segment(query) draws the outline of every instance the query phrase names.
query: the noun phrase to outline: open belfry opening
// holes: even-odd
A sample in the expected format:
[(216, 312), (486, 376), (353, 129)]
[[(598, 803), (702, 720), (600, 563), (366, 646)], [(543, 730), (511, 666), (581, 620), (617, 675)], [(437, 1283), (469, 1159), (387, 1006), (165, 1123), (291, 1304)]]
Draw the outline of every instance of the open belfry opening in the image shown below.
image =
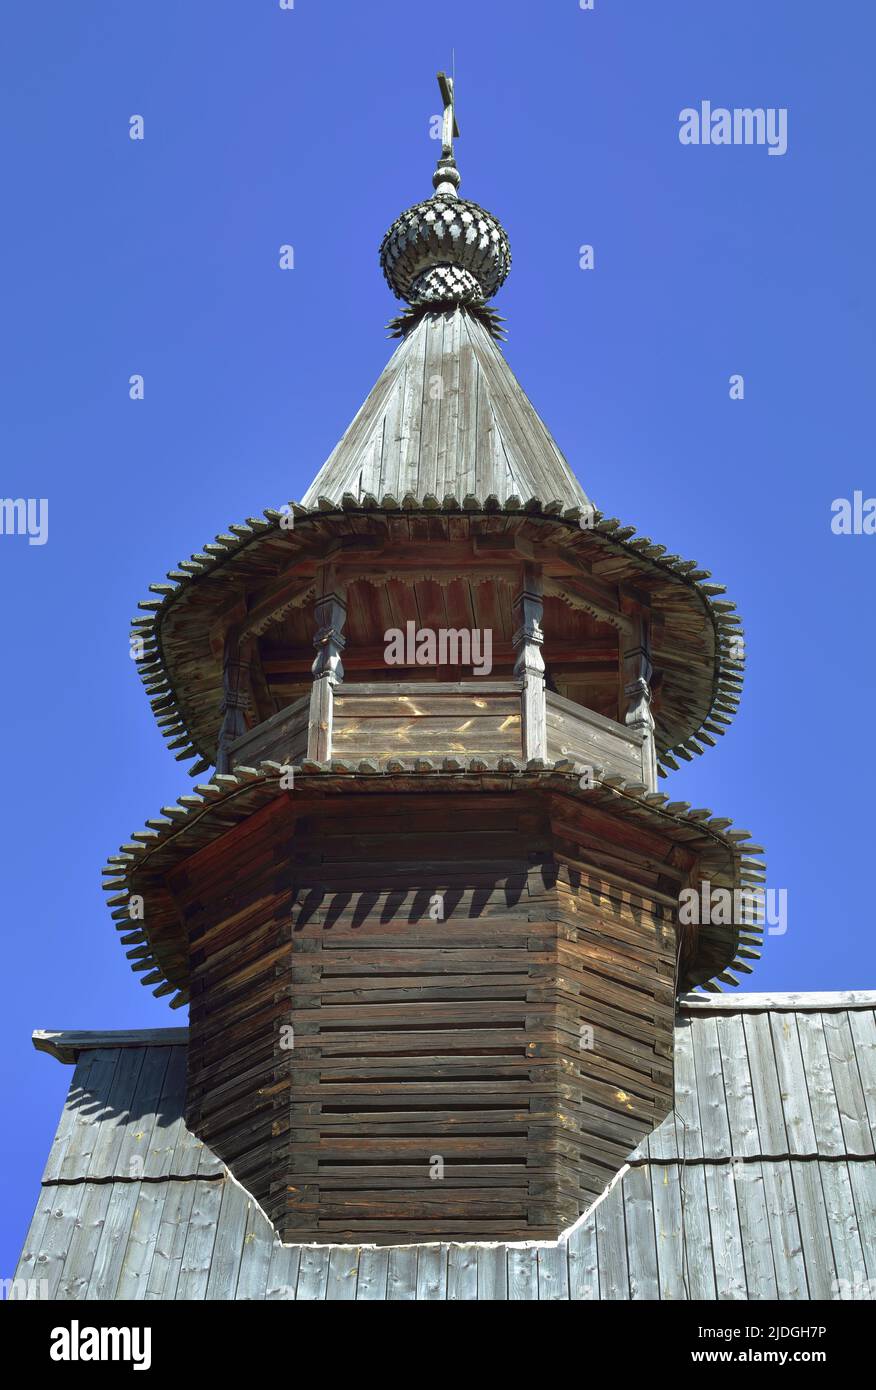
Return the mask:
[(757, 953), (759, 930), (725, 915), (688, 922), (678, 910), (682, 893), (735, 892), (763, 881), (754, 846), (726, 820), (667, 799), (657, 780), (721, 736), (737, 704), (744, 663), (738, 617), (707, 573), (595, 508), (502, 357), (500, 319), (489, 303), (510, 270), (508, 238), (495, 216), (459, 196), (452, 82), (440, 77), (446, 115), (433, 195), (401, 214), (379, 252), (388, 285), (407, 306), (391, 327), (400, 345), (303, 500), (233, 526), (154, 587), (134, 624), (135, 653), (159, 723), (178, 757), (216, 775), (155, 818), (109, 861), (110, 906), (135, 970), (176, 1005), (190, 1003), (186, 1123), (260, 1204), (286, 1243), (555, 1239), (603, 1192), (630, 1153), (671, 1110), (675, 997), (697, 985), (716, 990)]

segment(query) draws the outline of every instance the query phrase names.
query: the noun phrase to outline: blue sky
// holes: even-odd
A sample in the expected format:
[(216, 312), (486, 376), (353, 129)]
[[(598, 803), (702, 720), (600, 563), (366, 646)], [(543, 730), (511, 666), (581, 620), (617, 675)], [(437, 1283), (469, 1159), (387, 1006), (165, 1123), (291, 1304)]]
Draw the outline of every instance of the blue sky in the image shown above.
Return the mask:
[[(121, 1028), (184, 1022), (131, 976), (105, 910), (98, 874), (108, 852), (192, 783), (164, 748), (128, 655), (128, 621), (148, 585), (231, 523), (303, 493), (390, 355), (383, 326), (396, 311), (375, 259), (383, 231), (405, 206), (431, 193), (438, 69), (456, 61), (462, 192), (501, 216), (515, 263), (495, 306), (508, 317), (508, 359), (586, 488), (604, 510), (713, 571), (745, 617), (749, 666), (741, 713), (721, 745), (665, 783), (674, 795), (733, 818), (767, 846), (770, 885), (788, 889), (789, 931), (771, 939), (749, 987), (764, 990), (873, 988), (876, 978), (869, 871), (873, 837), (868, 723), (875, 676), (871, 612), (876, 537), (831, 534), (831, 501), (873, 493), (872, 14), (867, 6), (595, 0), (593, 12), (563, 2), (298, 0), (290, 12), (273, 0), (155, 0), (147, 5), (19, 1), (5, 10), (0, 100), (5, 212), (0, 233), (6, 276), (0, 370), (3, 496), (49, 498), (49, 543), (0, 536), (0, 598), (7, 663), (0, 693), (4, 756), (4, 1202), (0, 1277), (12, 1274), (71, 1071), (30, 1049), (32, 1028)], [(705, 100), (715, 106), (788, 108), (788, 149), (681, 146), (678, 113)], [(277, 268), (281, 244), (295, 246), (295, 271)], [(595, 247), (595, 269), (578, 269), (579, 245)], [(131, 374), (144, 374), (145, 399), (128, 399)], [(131, 115), (144, 116), (145, 140), (127, 138)], [(729, 377), (744, 376), (745, 400), (730, 400)]]

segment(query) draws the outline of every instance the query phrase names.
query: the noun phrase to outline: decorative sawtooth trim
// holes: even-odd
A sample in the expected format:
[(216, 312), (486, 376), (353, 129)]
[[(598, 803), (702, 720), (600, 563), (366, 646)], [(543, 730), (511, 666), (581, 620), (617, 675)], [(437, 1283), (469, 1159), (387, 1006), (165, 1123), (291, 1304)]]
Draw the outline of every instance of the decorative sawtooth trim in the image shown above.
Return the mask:
[[(555, 790), (610, 809), (624, 806), (624, 814), (647, 821), (668, 819), (676, 828), (688, 826), (695, 837), (721, 849), (733, 863), (732, 888), (756, 887), (765, 880), (753, 870), (752, 853), (764, 853), (746, 831), (730, 831), (731, 822), (649, 791), (642, 783), (625, 782), (620, 774), (605, 775), (602, 768), (593, 768), (593, 784), (583, 789), (578, 781), (583, 767), (566, 757), (554, 763), (532, 758), (524, 768), (517, 760), (501, 757), (493, 764), (482, 758), (433, 760), (415, 757), (360, 761), (355, 768), (341, 759), (319, 764), (306, 760), (294, 769), (296, 789), (280, 788), (279, 781), (288, 769), (272, 760), (217, 776), (195, 788), (196, 795), (182, 795), (174, 807), (163, 807), (161, 816), (146, 822), (147, 830), (136, 831), (118, 853), (109, 856), (102, 874), (106, 876), (107, 904), (123, 945), (137, 948), (126, 953), (138, 974), (146, 963), (151, 971), (140, 983), (154, 985), (157, 998), (176, 991), (169, 1005), (175, 1009), (188, 1002), (188, 992), (182, 980), (168, 978), (175, 972), (162, 961), (162, 948), (150, 937), (150, 918), (131, 916), (131, 898), (138, 890), (137, 876), (166, 848), (185, 838), (218, 808), (223, 811), (217, 835), (230, 828), (227, 813), (235, 801), (244, 820), (279, 795), (291, 796), (302, 789), (301, 779), (350, 778), (362, 789), (380, 791), (387, 781), (396, 789), (428, 779), (436, 789), (507, 790), (531, 786)], [(701, 940), (719, 939), (729, 930), (735, 934), (732, 968), (751, 973), (740, 961), (757, 960), (763, 937), (763, 925), (701, 926)], [(693, 986), (720, 993), (721, 983), (739, 984), (725, 969)]]
[[(191, 776), (208, 770), (213, 749), (204, 747), (189, 731), (189, 720), (181, 704), (166, 664), (160, 626), (170, 607), (215, 568), (227, 565), (250, 547), (283, 534), (279, 522), (291, 510), (296, 520), (305, 523), (359, 513), (421, 512), (431, 516), (463, 511), (473, 516), (498, 510), (567, 525), (571, 533), (594, 538), (613, 552), (634, 557), (639, 564), (658, 569), (695, 590), (714, 626), (715, 665), (709, 714), (678, 743), (667, 743), (656, 736), (655, 745), (659, 776), (678, 769), (677, 756), (686, 761), (704, 751), (696, 742), (715, 747), (713, 735), (723, 735), (737, 709), (745, 666), (744, 656), (740, 655), (741, 621), (732, 602), (721, 597), (727, 591), (723, 585), (698, 581), (694, 576), (709, 573), (651, 543), (648, 537), (636, 537), (635, 529), (595, 510), (588, 526), (581, 528), (581, 507), (565, 508), (559, 499), (544, 503), (533, 497), (524, 504), (519, 497), (478, 499), (467, 495), (461, 504), (453, 494), (446, 494), (439, 506), (433, 493), (418, 501), (408, 493), (402, 504), (390, 493), (379, 501), (370, 495), (357, 501), (349, 492), (340, 504), (321, 496), (316, 507), (306, 508), (292, 501), (283, 509), (265, 508), (266, 521), (254, 517), (233, 525), (214, 542), (168, 575), (178, 581), (172, 585), (149, 586), (154, 596), (139, 603), (140, 612), (131, 620), (131, 637), (142, 642), (143, 656), (135, 661), (155, 714), (167, 718), (161, 732), (174, 723), (190, 736), (184, 750), (176, 754), (177, 761), (196, 759)], [(584, 601), (563, 600), (587, 611)], [(161, 677), (160, 693), (152, 680)]]

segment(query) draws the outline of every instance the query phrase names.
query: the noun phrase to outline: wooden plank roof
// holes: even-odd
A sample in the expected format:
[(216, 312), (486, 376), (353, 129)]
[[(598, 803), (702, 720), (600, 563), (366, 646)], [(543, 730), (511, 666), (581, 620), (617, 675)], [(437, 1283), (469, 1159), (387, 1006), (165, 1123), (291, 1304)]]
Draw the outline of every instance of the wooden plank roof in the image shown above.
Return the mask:
[(633, 1155), (598, 1202), (558, 1242), (383, 1247), (282, 1246), (257, 1205), (185, 1127), (182, 1115), (184, 1052), (177, 1030), (133, 1034), (39, 1034), (35, 1042), (76, 1065), (16, 1278), (46, 1280), (50, 1298), (323, 1300), (464, 1299), (816, 1299), (876, 1297), (876, 992), (682, 999), (676, 1031), (676, 1102), (674, 1112)]
[(501, 504), (511, 497), (557, 499), (565, 508), (591, 506), (590, 501), (484, 325), (462, 308), (424, 315), (400, 344), (352, 422), (302, 499), (305, 507), (316, 506), (321, 497), (339, 505), (346, 494), (360, 501), (364, 495), (487, 497), (494, 496)]

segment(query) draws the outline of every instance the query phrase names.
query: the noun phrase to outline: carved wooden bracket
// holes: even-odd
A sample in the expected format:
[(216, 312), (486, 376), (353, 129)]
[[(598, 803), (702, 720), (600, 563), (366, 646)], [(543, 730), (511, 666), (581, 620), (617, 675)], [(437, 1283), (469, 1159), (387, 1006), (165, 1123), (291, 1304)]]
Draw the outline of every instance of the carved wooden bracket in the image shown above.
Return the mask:
[(544, 639), (541, 623), (543, 618), (543, 588), (540, 568), (533, 565), (525, 565), (522, 586), (514, 602), (515, 631), (512, 639), (516, 655), (513, 677), (521, 681), (523, 750), (525, 758), (546, 758), (547, 743), (544, 662), (541, 650)]
[(223, 715), (217, 747), (217, 772), (226, 774), (229, 770), (229, 748), (248, 728), (247, 715), (252, 707), (252, 694), (251, 671), (252, 648), (250, 640), (241, 641), (240, 626), (232, 626), (226, 635), (223, 665), (223, 695), (220, 711)]
[(624, 672), (624, 693), (627, 703), (624, 719), (625, 724), (641, 734), (643, 742), (643, 781), (652, 790), (656, 789), (657, 774), (656, 753), (654, 742), (655, 723), (651, 709), (651, 680), (653, 672), (650, 656), (650, 636), (648, 619), (643, 615), (636, 615), (634, 622), (638, 639), (637, 644), (625, 650), (623, 658)]
[(344, 679), (342, 653), (345, 643), (343, 629), (346, 617), (346, 594), (333, 569), (327, 565), (320, 573), (319, 582), (321, 593), (314, 603), (314, 614), (317, 630), (314, 639), (316, 654), (312, 667), (313, 681), (308, 729), (308, 756), (312, 761), (322, 762), (330, 760), (332, 747), (333, 701), (334, 686)]

